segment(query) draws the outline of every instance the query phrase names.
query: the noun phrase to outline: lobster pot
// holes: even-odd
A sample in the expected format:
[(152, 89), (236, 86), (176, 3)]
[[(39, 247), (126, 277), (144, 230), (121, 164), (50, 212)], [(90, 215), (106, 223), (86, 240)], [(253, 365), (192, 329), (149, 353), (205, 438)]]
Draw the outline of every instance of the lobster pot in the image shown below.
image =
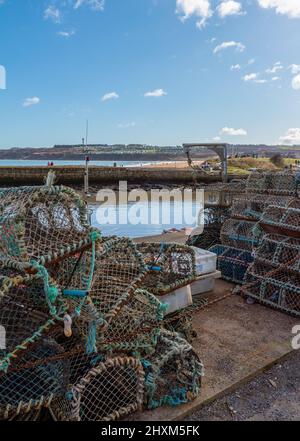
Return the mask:
[(260, 262), (259, 260), (255, 259), (254, 261), (249, 267), (245, 275), (244, 281), (247, 284), (257, 280), (261, 280), (262, 281), (267, 273), (272, 273), (270, 272), (274, 271), (274, 267), (269, 263)]
[(280, 235), (272, 234), (268, 234), (263, 237), (260, 245), (257, 249), (255, 255), (255, 259), (260, 262), (271, 265), (275, 267), (282, 266), (288, 266), (289, 268), (300, 272), (300, 239)]
[(300, 206), (300, 200), (290, 196), (278, 195), (267, 195), (261, 194), (249, 193), (241, 199), (234, 200), (232, 205), (231, 212), (231, 216), (235, 218), (240, 218), (252, 220), (259, 220), (262, 215), (264, 210), (270, 205), (274, 205), (283, 207), (294, 206)]
[(64, 334), (62, 324), (59, 323), (47, 333), (47, 339), (56, 342), (62, 348), (62, 352), (60, 358), (68, 361), (68, 369), (64, 383), (69, 387), (79, 382), (81, 378), (87, 374), (91, 369), (101, 361), (105, 361), (105, 354), (99, 353), (87, 354), (84, 340), (76, 328), (76, 326), (72, 327), (72, 335), (67, 338)]
[(285, 208), (277, 206), (269, 206), (264, 212), (261, 218), (260, 223), (261, 227), (268, 232), (270, 232), (293, 237), (300, 238), (300, 208)]
[(290, 171), (284, 172), (266, 172), (262, 173), (256, 172), (250, 174), (247, 181), (247, 192), (255, 193), (272, 194), (282, 195), (289, 196), (298, 196), (299, 177), (294, 173)]
[(65, 187), (21, 187), (7, 189), (0, 191), (0, 254), (20, 262), (29, 262), (33, 260), (39, 263), (44, 264), (60, 258), (66, 254), (72, 253), (91, 243), (90, 233), (91, 229), (87, 221), (87, 212), (85, 204), (73, 190)]
[(145, 372), (145, 401), (147, 409), (153, 409), (164, 405), (175, 406), (185, 403), (194, 399), (199, 394), (201, 385), (201, 378), (203, 374), (203, 366), (197, 355), (194, 351), (191, 345), (177, 334), (164, 330), (159, 337), (155, 353), (143, 360)]
[(280, 267), (280, 268), (267, 272), (262, 275), (262, 270), (257, 276), (255, 273), (257, 269), (251, 273), (251, 277), (252, 281), (241, 288), (238, 292), (244, 296), (256, 299), (259, 302), (278, 309), (289, 314), (299, 317), (300, 315), (300, 273), (288, 269), (284, 269)]
[(33, 350), (27, 352), (13, 369), (8, 373), (0, 375), (0, 419), (26, 419), (26, 415), (30, 413), (33, 415), (43, 407), (48, 407), (51, 402), (54, 398), (62, 395), (66, 389), (65, 379), (68, 378), (68, 360), (58, 358), (62, 351), (59, 345), (54, 342), (44, 342)]
[(137, 247), (143, 258), (146, 266), (149, 271), (143, 281), (143, 286), (154, 294), (159, 295), (172, 291), (191, 282), (196, 277), (195, 268), (195, 255), (193, 249), (187, 245), (156, 243), (139, 243)]
[(247, 270), (249, 266), (254, 260), (252, 253), (249, 251), (226, 246), (222, 245), (217, 245), (210, 248), (210, 251), (217, 254), (217, 268), (222, 274), (222, 278), (231, 282), (240, 284), (244, 283), (244, 277)]
[(229, 217), (229, 208), (221, 206), (212, 207), (205, 209), (204, 213), (205, 221), (204, 230), (202, 234), (189, 236), (187, 244), (203, 249), (207, 249), (216, 244), (220, 242), (220, 232), (222, 227), (224, 223)]
[(230, 247), (242, 249), (252, 251), (253, 247), (257, 246), (259, 242), (256, 230), (256, 222), (247, 221), (247, 220), (232, 219), (228, 219), (223, 225), (221, 230), (220, 237), (222, 244)]
[(122, 306), (142, 283), (146, 270), (142, 257), (133, 242), (126, 238), (112, 238), (101, 243), (97, 251), (96, 257), (95, 268), (91, 289), (91, 297), (94, 305), (99, 313), (104, 316), (107, 323), (110, 323), (119, 311)]
[(177, 311), (166, 316), (164, 320), (164, 328), (168, 331), (173, 333), (177, 333), (178, 335), (186, 340), (190, 343), (195, 339), (197, 335), (196, 331), (194, 331), (193, 326), (193, 310), (189, 308), (185, 308), (184, 315)]
[[(55, 265), (51, 265), (50, 273), (63, 288), (64, 298), (68, 303), (70, 309), (79, 311), (82, 318), (87, 321), (96, 320), (101, 317), (107, 326), (119, 310), (123, 303), (127, 301), (137, 287), (141, 284), (141, 280), (146, 271), (143, 261), (133, 242), (126, 238), (113, 238), (103, 239), (97, 242), (94, 256), (90, 248), (67, 258)], [(85, 301), (84, 295), (88, 296)]]
[(51, 412), (55, 419), (65, 421), (115, 421), (142, 408), (144, 389), (144, 372), (140, 361), (134, 358), (128, 357), (116, 357), (100, 363), (89, 371), (85, 376), (66, 393), (64, 397), (54, 400), (51, 405)]
[(142, 354), (151, 352), (155, 346), (160, 329), (167, 306), (166, 304), (162, 304), (154, 295), (142, 289), (137, 289), (130, 297), (127, 302), (123, 304), (118, 313), (110, 323), (105, 327), (98, 326), (93, 322), (86, 324), (79, 323), (81, 333), (86, 337), (88, 352), (93, 351), (92, 336), (95, 335), (95, 345), (99, 351), (111, 352), (115, 351), (136, 352)]
[(237, 179), (224, 184), (216, 183), (212, 186), (209, 185), (204, 188), (205, 193), (205, 203), (210, 206), (229, 206), (232, 204), (232, 200), (236, 198), (241, 198), (245, 193), (246, 187), (246, 183), (244, 179), (239, 180)]
[[(51, 317), (49, 311), (49, 307), (46, 300), (43, 281), (37, 276), (23, 276), (14, 274), (14, 277), (0, 277), (0, 323), (5, 335), (5, 349), (0, 349), (0, 370), (5, 370), (10, 364), (14, 362), (18, 354), (27, 349), (27, 347), (41, 338), (44, 333), (50, 329), (54, 322)], [(59, 303), (57, 305), (57, 312), (59, 312), (60, 308)]]

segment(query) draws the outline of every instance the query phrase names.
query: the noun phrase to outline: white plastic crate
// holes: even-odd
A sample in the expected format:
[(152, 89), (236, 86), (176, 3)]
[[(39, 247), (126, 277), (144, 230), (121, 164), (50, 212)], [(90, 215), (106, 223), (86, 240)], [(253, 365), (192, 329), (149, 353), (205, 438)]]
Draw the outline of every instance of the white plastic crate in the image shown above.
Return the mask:
[(221, 273), (220, 271), (216, 271), (212, 273), (204, 276), (203, 275), (201, 276), (196, 280), (190, 284), (192, 296), (203, 293), (210, 292), (208, 291), (213, 291), (215, 286), (215, 279), (219, 278), (221, 277)]
[(211, 273), (216, 271), (217, 263), (217, 255), (207, 250), (201, 249), (196, 247), (192, 247), (195, 253), (196, 267), (196, 273), (198, 276), (201, 275)]
[(182, 287), (163, 295), (158, 297), (161, 302), (169, 304), (166, 314), (169, 314), (187, 307), (193, 304), (191, 289), (191, 285), (187, 285), (183, 287)]

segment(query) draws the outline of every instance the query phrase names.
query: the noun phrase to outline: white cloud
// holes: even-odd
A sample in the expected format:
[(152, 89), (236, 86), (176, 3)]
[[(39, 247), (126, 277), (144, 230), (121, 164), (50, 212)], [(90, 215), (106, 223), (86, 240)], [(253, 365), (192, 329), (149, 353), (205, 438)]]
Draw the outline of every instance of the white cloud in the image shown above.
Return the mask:
[(136, 126), (136, 122), (132, 121), (134, 122), (126, 123), (122, 123), (118, 124), (118, 128), (124, 129), (125, 128), (131, 128)]
[(258, 74), (256, 73), (252, 73), (250, 74), (246, 74), (243, 78), (243, 79), (245, 82), (252, 81), (256, 80), (258, 76)]
[(233, 71), (236, 70), (240, 70), (241, 69), (241, 65), (239, 64), (234, 64), (236, 65), (232, 65), (230, 69)]
[(262, 8), (267, 9), (275, 9), (276, 13), (279, 14), (286, 15), (290, 18), (300, 18), (300, 1), (298, 0), (258, 0), (258, 3)]
[(295, 76), (294, 76), (292, 80), (292, 88), (295, 90), (300, 90), (300, 74), (299, 74)]
[(77, 9), (84, 5), (88, 6), (93, 10), (97, 11), (101, 11), (104, 9), (105, 1), (106, 0), (75, 0), (74, 7), (74, 9)]
[(220, 17), (224, 18), (228, 16), (240, 15), (244, 15), (247, 13), (243, 11), (241, 3), (233, 0), (225, 0), (227, 1), (222, 1), (217, 8), (217, 11)]
[(221, 139), (221, 137), (219, 136), (215, 136), (214, 138), (213, 136), (213, 141), (216, 142), (220, 141)]
[(59, 9), (52, 5), (50, 5), (45, 9), (44, 14), (44, 19), (49, 20), (47, 19), (51, 20), (55, 23), (60, 23), (61, 21), (61, 14)]
[(57, 34), (58, 35), (64, 38), (69, 38), (75, 34), (75, 31), (61, 31), (57, 32)]
[(274, 67), (266, 69), (266, 73), (271, 74), (273, 74), (281, 70), (283, 70), (283, 64), (282, 66), (281, 62), (277, 62), (272, 66)]
[(40, 102), (40, 98), (38, 97), (32, 97), (30, 98), (26, 98), (23, 103), (23, 107), (28, 107), (39, 104)]
[(118, 99), (119, 97), (119, 95), (115, 92), (109, 92), (111, 93), (106, 93), (106, 94), (102, 96), (101, 100), (104, 101), (106, 101), (114, 99)]
[(295, 64), (291, 64), (293, 65), (290, 65), (288, 69), (291, 70), (291, 73), (296, 75), (296, 74), (300, 73), (300, 65)]
[(271, 78), (271, 81), (279, 81), (280, 79), (280, 77), (276, 76), (275, 76)]
[(223, 134), (233, 136), (245, 136), (247, 135), (247, 131), (245, 129), (239, 128), (241, 129), (236, 129), (227, 127), (223, 127), (220, 133), (221, 134)]
[(257, 73), (252, 73), (244, 75), (242, 79), (246, 82), (252, 82), (256, 83), (261, 84), (267, 83), (267, 81), (268, 80), (259, 78), (259, 74)]
[(144, 96), (147, 97), (161, 97), (167, 95), (167, 93), (162, 89), (155, 89), (157, 90), (150, 91), (145, 93)]
[(196, 26), (201, 29), (205, 26), (207, 19), (211, 17), (213, 13), (210, 4), (210, 0), (176, 0), (176, 13), (180, 15), (180, 20), (184, 21), (193, 16), (195, 16), (198, 18)]
[(223, 50), (225, 50), (229, 48), (233, 48), (237, 51), (239, 52), (243, 52), (245, 50), (245, 46), (242, 43), (234, 41), (226, 41), (228, 42), (224, 42), (218, 45), (214, 48), (213, 53), (215, 54)]
[(253, 58), (248, 60), (248, 65), (251, 65), (255, 63), (255, 59)]
[(286, 133), (286, 134), (280, 137), (279, 139), (280, 143), (292, 145), (295, 144), (300, 144), (300, 128), (289, 128)]

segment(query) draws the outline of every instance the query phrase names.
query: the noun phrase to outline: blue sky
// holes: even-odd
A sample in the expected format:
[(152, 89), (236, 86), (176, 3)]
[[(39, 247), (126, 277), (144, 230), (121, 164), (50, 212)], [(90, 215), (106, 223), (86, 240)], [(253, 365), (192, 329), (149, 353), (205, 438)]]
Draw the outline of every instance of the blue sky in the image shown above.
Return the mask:
[[(80, 143), (85, 131), (85, 120), (89, 120), (91, 143), (146, 143), (164, 145), (188, 142), (220, 140), (235, 143), (300, 143), (300, 0), (55, 0), (0, 0), (0, 94), (0, 148), (18, 146), (48, 146), (65, 143)], [(4, 85), (4, 67), (6, 72), (6, 90)]]

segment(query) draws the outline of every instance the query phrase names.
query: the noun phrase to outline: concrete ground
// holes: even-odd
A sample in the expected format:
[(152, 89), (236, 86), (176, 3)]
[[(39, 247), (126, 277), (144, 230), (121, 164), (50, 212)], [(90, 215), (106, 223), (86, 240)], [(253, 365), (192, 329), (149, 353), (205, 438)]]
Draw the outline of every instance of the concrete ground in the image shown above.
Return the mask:
[[(204, 375), (200, 394), (195, 400), (177, 407), (164, 407), (134, 415), (134, 420), (153, 421), (181, 421), (193, 415), (196, 420), (201, 417), (203, 409), (209, 409), (212, 403), (223, 403), (222, 397), (234, 395), (225, 414), (219, 413), (219, 419), (231, 418), (236, 419), (255, 418), (258, 411), (264, 408), (263, 402), (274, 402), (274, 409), (281, 403), (281, 409), (287, 408), (286, 418), (290, 419), (294, 417), (299, 399), (299, 395), (294, 396), (295, 401), (289, 401), (292, 389), (296, 393), (299, 388), (299, 374), (296, 365), (289, 379), (281, 392), (275, 378), (270, 378), (273, 382), (267, 382), (264, 389), (259, 383), (254, 389), (255, 381), (264, 376), (264, 372), (295, 354), (291, 344), (292, 334), (292, 328), (299, 323), (297, 319), (259, 304), (249, 305), (242, 297), (235, 295), (230, 295), (233, 285), (221, 280), (217, 280), (214, 291), (204, 294), (210, 305), (194, 313), (193, 328), (197, 335), (192, 344), (204, 365)], [(243, 399), (235, 398), (234, 391), (243, 389), (248, 382), (253, 380), (248, 391), (241, 395)], [(253, 399), (253, 411), (250, 406)], [(213, 411), (207, 415), (215, 415)], [(252, 390), (254, 395), (249, 395)]]
[(211, 404), (205, 406), (185, 419), (188, 421), (230, 421), (234, 420), (239, 421), (300, 421), (300, 350), (294, 352), (284, 361), (275, 365), (264, 373), (260, 374), (254, 379), (240, 387), (236, 391), (216, 400)]

